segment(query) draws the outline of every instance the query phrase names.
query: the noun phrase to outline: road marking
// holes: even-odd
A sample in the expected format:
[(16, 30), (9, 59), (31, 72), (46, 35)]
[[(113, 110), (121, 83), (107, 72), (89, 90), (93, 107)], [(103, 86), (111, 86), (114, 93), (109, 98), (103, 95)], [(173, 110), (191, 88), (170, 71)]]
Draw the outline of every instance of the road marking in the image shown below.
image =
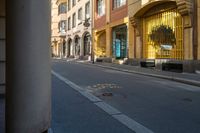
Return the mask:
[(140, 124), (127, 116), (123, 114), (118, 114), (120, 115), (113, 115), (113, 117), (128, 127), (128, 128), (133, 130), (137, 133), (153, 133), (153, 132)]
[(110, 115), (115, 119), (119, 121), (119, 122), (127, 127), (131, 130), (137, 133), (154, 133), (154, 132), (135, 121), (129, 117), (122, 113), (118, 110), (110, 105), (104, 102), (100, 99), (92, 94), (86, 91), (86, 89), (84, 89), (67, 79), (62, 76), (54, 71), (52, 69), (52, 74), (65, 83), (71, 87), (75, 90), (77, 91), (82, 95), (88, 99), (95, 105), (103, 110)]
[(104, 102), (99, 102), (94, 104), (96, 105), (100, 108), (106, 112), (111, 115), (115, 115), (120, 114), (122, 113), (108, 104)]

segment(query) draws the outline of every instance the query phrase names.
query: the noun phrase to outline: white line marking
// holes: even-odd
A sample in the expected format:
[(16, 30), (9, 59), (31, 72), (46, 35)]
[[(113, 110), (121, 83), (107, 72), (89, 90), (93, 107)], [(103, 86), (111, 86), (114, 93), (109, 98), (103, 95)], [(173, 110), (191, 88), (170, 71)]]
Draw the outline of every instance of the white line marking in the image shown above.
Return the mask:
[(153, 132), (140, 124), (127, 116), (123, 114), (118, 114), (120, 115), (113, 115), (113, 117), (125, 125), (129, 128), (136, 132), (137, 133), (153, 133)]
[(140, 124), (127, 116), (123, 114), (115, 108), (104, 102), (100, 99), (92, 94), (88, 92), (84, 89), (67, 79), (62, 76), (59, 74), (53, 71), (52, 70), (52, 74), (65, 83), (71, 87), (75, 90), (77, 91), (85, 97), (89, 99), (94, 104), (98, 107), (100, 108), (110, 115), (115, 119), (119, 121), (119, 122), (127, 127), (131, 130), (137, 133), (154, 133), (154, 132)]
[(86, 91), (83, 92), (80, 92), (81, 94), (87, 98), (92, 102), (95, 103), (103, 101), (90, 93)]
[(99, 102), (94, 104), (96, 105), (100, 108), (106, 112), (111, 115), (121, 114), (122, 113), (108, 104), (104, 102)]

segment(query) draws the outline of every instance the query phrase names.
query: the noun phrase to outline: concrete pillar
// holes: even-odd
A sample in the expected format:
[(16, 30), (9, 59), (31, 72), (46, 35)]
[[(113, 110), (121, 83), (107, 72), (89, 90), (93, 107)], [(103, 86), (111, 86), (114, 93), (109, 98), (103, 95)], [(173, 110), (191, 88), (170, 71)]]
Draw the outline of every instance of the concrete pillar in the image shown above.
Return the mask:
[(109, 57), (111, 56), (111, 51), (112, 53), (111, 49), (112, 43), (111, 42), (112, 38), (111, 29), (108, 25), (106, 28), (106, 56)]
[(6, 8), (7, 12), (7, 42), (6, 53), (7, 57), (6, 76), (7, 87), (6, 98), (6, 133), (41, 133), (46, 131), (50, 127), (51, 113), (51, 90), (50, 47), (50, 0), (6, 0), (7, 4)]

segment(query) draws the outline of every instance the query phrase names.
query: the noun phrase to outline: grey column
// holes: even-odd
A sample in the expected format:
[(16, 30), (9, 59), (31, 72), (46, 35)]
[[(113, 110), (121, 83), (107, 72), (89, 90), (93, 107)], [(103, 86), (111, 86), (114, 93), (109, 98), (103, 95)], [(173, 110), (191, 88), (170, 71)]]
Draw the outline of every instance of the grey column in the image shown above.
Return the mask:
[(7, 55), (6, 70), (6, 84), (7, 82), (6, 91), (6, 133), (41, 133), (45, 131), (50, 127), (51, 113), (51, 85), (50, 62), (50, 13), (51, 15), (50, 6), (50, 0), (7, 0), (6, 6), (7, 24), (6, 28), (7, 34), (6, 57)]

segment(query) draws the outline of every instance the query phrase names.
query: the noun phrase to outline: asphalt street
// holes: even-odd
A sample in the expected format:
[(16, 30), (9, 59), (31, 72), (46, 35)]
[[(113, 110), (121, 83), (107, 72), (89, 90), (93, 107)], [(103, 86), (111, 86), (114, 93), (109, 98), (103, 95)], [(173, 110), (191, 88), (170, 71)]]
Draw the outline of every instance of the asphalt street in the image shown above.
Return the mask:
[[(52, 70), (53, 70), (72, 82), (96, 96), (126, 115), (137, 122), (156, 133), (200, 133), (200, 96), (199, 98), (200, 88), (193, 86), (162, 79), (145, 76), (123, 72), (97, 67), (90, 65), (86, 65), (75, 62), (68, 62), (60, 60), (53, 60), (52, 65)], [(75, 125), (70, 125), (71, 121), (77, 122), (77, 129), (80, 125), (80, 129), (84, 130), (85, 129), (89, 130), (91, 127), (96, 127), (89, 124), (94, 124), (94, 125), (99, 123), (97, 120), (101, 119), (102, 127), (107, 126), (106, 129), (113, 129), (118, 128), (122, 131), (119, 133), (126, 133), (130, 132), (127, 128), (113, 119), (109, 117), (110, 122), (106, 119), (110, 116), (95, 107), (94, 106), (91, 112), (94, 117), (90, 120), (83, 121), (79, 118), (86, 117), (92, 108), (87, 105), (87, 100), (84, 102), (77, 92), (70, 93), (68, 87), (65, 85), (55, 77), (53, 77), (53, 125), (58, 124), (63, 130), (67, 126), (74, 128)], [(101, 128), (92, 128), (93, 131), (101, 133), (112, 133), (112, 132), (100, 130)], [(74, 110), (67, 109), (73, 105)], [(71, 104), (76, 101), (80, 104)], [(81, 112), (81, 117), (77, 114)], [(77, 131), (73, 132), (74, 133), (80, 133)], [(64, 120), (63, 116), (67, 116)], [(66, 118), (70, 116), (70, 119)], [(82, 122), (82, 126), (79, 124)]]
[(54, 76), (52, 78), (52, 129), (53, 133), (134, 133), (129, 129), (107, 114), (77, 92), (67, 85)]

